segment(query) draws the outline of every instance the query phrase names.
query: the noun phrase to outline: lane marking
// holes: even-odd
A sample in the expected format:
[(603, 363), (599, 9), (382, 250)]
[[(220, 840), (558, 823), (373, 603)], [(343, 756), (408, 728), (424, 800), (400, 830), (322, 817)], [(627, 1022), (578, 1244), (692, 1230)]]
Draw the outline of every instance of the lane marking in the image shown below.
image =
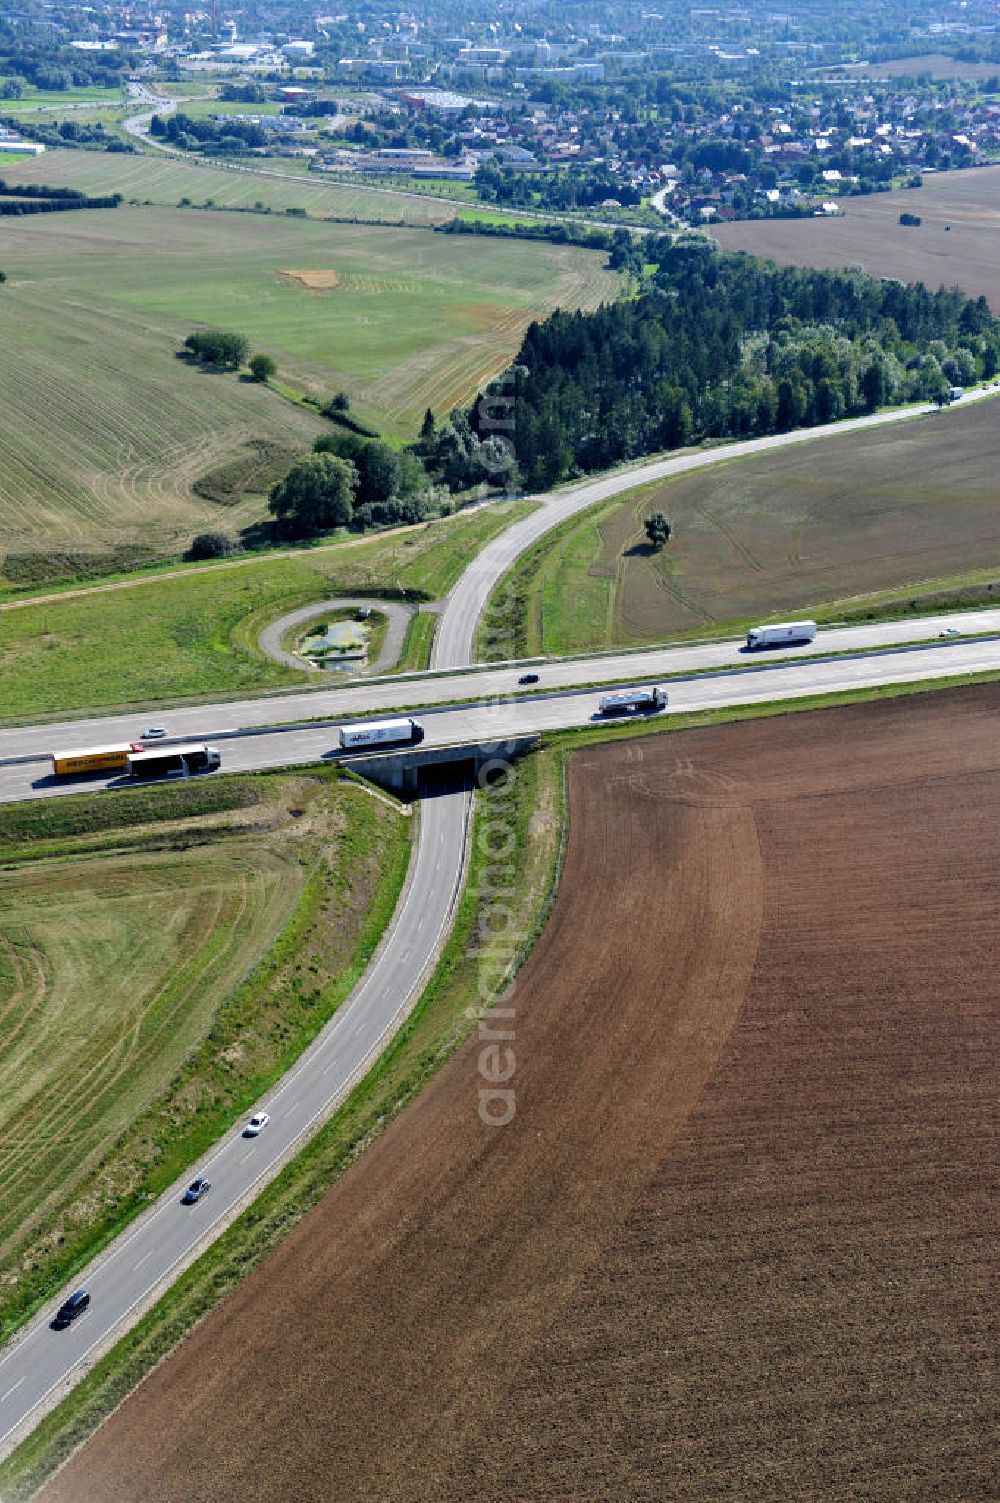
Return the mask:
[(24, 1375), (0, 1396), (0, 1403), (6, 1401), (25, 1381), (26, 1375)]

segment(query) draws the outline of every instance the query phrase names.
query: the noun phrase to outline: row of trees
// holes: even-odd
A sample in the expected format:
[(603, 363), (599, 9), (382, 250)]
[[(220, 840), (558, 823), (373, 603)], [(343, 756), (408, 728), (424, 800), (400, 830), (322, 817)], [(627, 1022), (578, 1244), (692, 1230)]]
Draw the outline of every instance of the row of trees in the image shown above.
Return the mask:
[[(90, 123), (83, 120), (67, 119), (57, 123), (47, 123), (38, 117), (32, 117), (30, 128), (31, 137), (33, 141), (54, 149), (70, 146), (92, 147), (113, 153), (134, 153), (135, 149), (131, 142), (123, 140), (105, 127), (100, 120)], [(24, 130), (25, 121), (15, 116), (2, 116), (0, 124), (14, 130)]]
[[(1000, 371), (1000, 326), (983, 298), (971, 300), (957, 289), (929, 292), (924, 286), (877, 280), (862, 273), (783, 268), (745, 255), (718, 252), (706, 242), (658, 242), (643, 249), (657, 268), (640, 296), (588, 314), (556, 312), (545, 324), (531, 324), (504, 388), (512, 398), (512, 440), (523, 482), (530, 489), (545, 489), (562, 478), (708, 437), (749, 436), (820, 424), (906, 400), (948, 401), (948, 390)], [(481, 398), (465, 417), (473, 438), (487, 439), (480, 414), (488, 405)]]
[(267, 133), (258, 125), (233, 119), (218, 122), (208, 118), (193, 118), (181, 111), (165, 118), (155, 113), (151, 118), (149, 130), (151, 136), (168, 142), (181, 149), (196, 151), (210, 149), (214, 153), (237, 155), (265, 146), (268, 139)]

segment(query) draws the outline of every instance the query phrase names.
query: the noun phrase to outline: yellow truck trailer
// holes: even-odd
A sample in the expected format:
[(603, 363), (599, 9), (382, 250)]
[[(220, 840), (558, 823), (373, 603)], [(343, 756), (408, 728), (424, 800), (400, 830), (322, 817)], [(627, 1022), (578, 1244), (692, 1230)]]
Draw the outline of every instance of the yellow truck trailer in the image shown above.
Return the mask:
[(127, 771), (130, 756), (143, 750), (141, 743), (134, 742), (65, 752), (53, 752), (51, 757), (53, 775), (59, 777), (83, 776), (103, 772)]

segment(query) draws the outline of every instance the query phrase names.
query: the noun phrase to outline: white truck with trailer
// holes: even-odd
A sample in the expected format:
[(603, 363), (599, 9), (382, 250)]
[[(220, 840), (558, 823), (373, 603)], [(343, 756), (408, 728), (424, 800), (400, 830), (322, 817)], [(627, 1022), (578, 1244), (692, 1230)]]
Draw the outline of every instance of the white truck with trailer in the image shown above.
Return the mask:
[(668, 700), (667, 692), (659, 686), (643, 686), (635, 688), (612, 692), (602, 696), (599, 705), (599, 714), (604, 715), (621, 715), (658, 712), (666, 707)]
[(815, 639), (817, 632), (817, 624), (811, 620), (753, 627), (748, 630), (746, 641), (747, 648), (751, 650), (763, 648), (810, 643)]
[(218, 748), (201, 743), (190, 744), (138, 751), (128, 757), (128, 774), (136, 780), (175, 777), (187, 777), (194, 774), (217, 770), (222, 762)]
[(356, 725), (342, 727), (340, 731), (340, 745), (342, 750), (351, 750), (388, 745), (416, 745), (423, 741), (425, 734), (423, 727), (410, 717), (387, 720), (363, 722)]

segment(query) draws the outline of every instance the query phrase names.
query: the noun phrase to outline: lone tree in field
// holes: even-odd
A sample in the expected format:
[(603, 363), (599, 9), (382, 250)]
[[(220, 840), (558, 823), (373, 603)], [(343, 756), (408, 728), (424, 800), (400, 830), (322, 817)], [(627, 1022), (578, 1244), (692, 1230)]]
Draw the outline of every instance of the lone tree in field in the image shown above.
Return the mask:
[(263, 353), (258, 353), (251, 358), (249, 364), (250, 373), (254, 381), (258, 383), (265, 383), (277, 374), (277, 364), (271, 356)]
[(669, 541), (672, 531), (672, 527), (664, 512), (658, 511), (646, 516), (644, 524), (646, 535), (650, 543), (657, 548), (662, 548)]
[(241, 334), (219, 330), (205, 330), (192, 333), (184, 340), (184, 349), (203, 363), (236, 370), (247, 361), (250, 353), (249, 341)]
[(268, 508), (281, 524), (284, 531), (293, 537), (306, 536), (349, 524), (353, 513), (353, 496), (358, 483), (358, 472), (351, 462), (326, 453), (307, 455), (297, 460), (283, 480), (271, 489)]

